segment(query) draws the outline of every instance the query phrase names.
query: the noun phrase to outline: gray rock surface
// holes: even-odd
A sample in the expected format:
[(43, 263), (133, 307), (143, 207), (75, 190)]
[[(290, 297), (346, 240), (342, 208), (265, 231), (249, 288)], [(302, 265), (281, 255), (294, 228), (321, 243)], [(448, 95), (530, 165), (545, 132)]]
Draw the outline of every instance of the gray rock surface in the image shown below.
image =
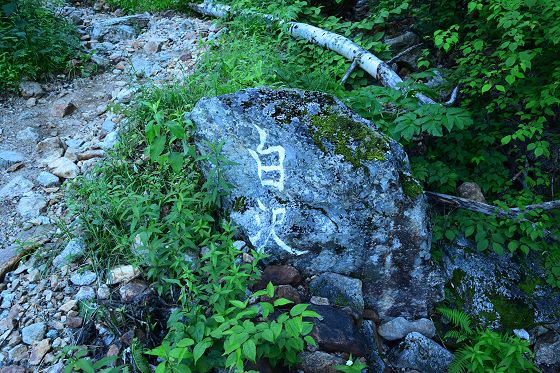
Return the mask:
[(114, 132), (110, 132), (98, 145), (103, 149), (106, 150), (110, 149), (116, 145), (118, 141), (119, 137), (118, 132), (116, 131), (112, 131)]
[(100, 41), (105, 41), (113, 43), (117, 43), (124, 40), (135, 38), (138, 34), (140, 29), (144, 28), (148, 25), (150, 18), (148, 15), (139, 14), (141, 15), (134, 15), (108, 19), (95, 22), (91, 31), (91, 38)]
[(22, 176), (19, 175), (14, 177), (6, 184), (0, 189), (0, 200), (9, 199), (21, 196), (26, 193), (30, 191), (33, 187), (33, 183), (29, 180)]
[[(550, 330), (537, 338), (534, 348), (535, 363), (541, 368), (544, 373), (556, 373), (560, 371), (560, 336), (556, 330)], [(560, 326), (557, 323), (556, 327)]]
[(47, 202), (45, 198), (39, 193), (31, 193), (22, 197), (19, 202), (17, 206), (17, 210), (20, 215), (25, 219), (31, 219), (39, 216), (46, 206)]
[(13, 164), (25, 161), (25, 159), (24, 155), (19, 152), (15, 151), (7, 150), (0, 150), (0, 169), (6, 168)]
[(86, 271), (82, 272), (77, 272), (72, 274), (70, 278), (71, 282), (75, 285), (82, 286), (91, 284), (96, 280), (97, 276), (94, 272), (90, 271)]
[(341, 372), (334, 367), (340, 365), (345, 365), (346, 361), (341, 357), (335, 355), (320, 351), (316, 351), (312, 352), (304, 351), (299, 356), (301, 362), (301, 366), (304, 372), (309, 373), (336, 373)]
[(84, 286), (79, 289), (79, 290), (74, 297), (74, 299), (79, 301), (84, 300), (88, 300), (95, 299), (96, 294), (94, 289), (92, 287), (88, 286)]
[[(196, 145), (201, 154), (211, 154), (206, 142), (217, 143), (223, 142), (222, 155), (236, 164), (221, 167), (221, 176), (234, 187), (230, 196), (224, 198), (224, 205), (234, 223), (240, 227), (240, 234), (257, 248), (270, 254), (270, 260), (293, 265), (307, 275), (333, 272), (362, 280), (365, 305), (377, 311), (382, 319), (399, 316), (413, 318), (424, 317), (433, 301), (441, 299), (443, 293), (439, 274), (430, 263), (430, 234), (427, 226), (426, 203), (418, 185), (409, 175), (408, 160), (400, 145), (378, 132), (370, 122), (353, 114), (339, 101), (325, 94), (292, 90), (275, 90), (259, 88), (241, 91), (235, 94), (199, 100), (190, 116), (197, 128), (195, 136)], [(204, 170), (207, 175), (212, 167), (208, 163)]]
[(26, 127), (26, 128), (18, 132), (16, 136), (17, 139), (27, 141), (36, 142), (38, 138), (38, 135), (35, 130), (31, 127)]
[(44, 95), (44, 92), (41, 86), (38, 82), (28, 81), (22, 81), (19, 87), (21, 95), (25, 98), (34, 97), (40, 97)]
[(51, 173), (44, 171), (42, 171), (37, 177), (37, 181), (41, 186), (46, 187), (52, 187), (60, 185), (60, 178), (55, 175)]
[(436, 331), (434, 323), (430, 320), (425, 318), (413, 321), (410, 321), (402, 317), (397, 317), (379, 326), (378, 331), (379, 335), (385, 339), (391, 341), (398, 340), (403, 338), (412, 332), (418, 332), (429, 338), (434, 336)]
[(44, 322), (37, 322), (23, 328), (21, 330), (22, 339), (24, 343), (29, 344), (42, 340), (45, 334), (46, 330), (46, 326)]
[(518, 262), (508, 254), (500, 255), (493, 253), (483, 253), (477, 252), (475, 244), (465, 239), (458, 239), (453, 247), (449, 247), (444, 250), (443, 261), (443, 267), (446, 275), (451, 284), (451, 288), (455, 296), (461, 299), (464, 311), (473, 316), (483, 325), (495, 329), (503, 328), (507, 330), (528, 328), (537, 323), (556, 323), (560, 312), (560, 291), (549, 286), (546, 282), (546, 276), (542, 262), (542, 256), (534, 253), (529, 253), (528, 257)]
[(77, 256), (81, 254), (85, 251), (85, 242), (80, 238), (72, 238), (68, 243), (62, 252), (55, 257), (53, 261), (53, 266), (58, 267), (67, 263), (71, 260), (72, 257)]
[(446, 373), (449, 365), (453, 360), (453, 354), (432, 340), (419, 333), (414, 332), (407, 335), (404, 341), (398, 346), (393, 348), (389, 354), (388, 359), (393, 366), (400, 369), (415, 369), (423, 373)]
[(341, 307), (350, 307), (359, 315), (363, 314), (364, 306), (364, 301), (362, 291), (362, 282), (358, 279), (352, 278), (334, 273), (324, 273), (314, 278), (310, 283), (310, 293), (313, 295), (328, 298), (331, 305)]

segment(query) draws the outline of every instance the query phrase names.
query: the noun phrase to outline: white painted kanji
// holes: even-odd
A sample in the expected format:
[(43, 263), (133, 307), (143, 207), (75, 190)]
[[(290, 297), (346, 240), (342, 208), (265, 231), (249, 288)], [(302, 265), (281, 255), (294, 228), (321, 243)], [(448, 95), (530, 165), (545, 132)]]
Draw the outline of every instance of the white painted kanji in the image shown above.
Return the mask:
[[(254, 126), (259, 134), (260, 141), (255, 150), (247, 149), (250, 154), (257, 163), (257, 172), (262, 186), (267, 186), (276, 188), (280, 191), (284, 190), (285, 171), (284, 167), (285, 153), (284, 147), (279, 145), (265, 147), (267, 138), (267, 134), (263, 129), (256, 125)], [(257, 248), (261, 249), (272, 239), (281, 249), (294, 255), (300, 255), (308, 252), (294, 249), (285, 243), (276, 233), (276, 227), (284, 222), (286, 215), (286, 209), (283, 207), (269, 209), (259, 198), (257, 201), (259, 209), (263, 213), (271, 214), (271, 219), (270, 224), (264, 224), (259, 213), (255, 214), (255, 221), (260, 228), (258, 232), (249, 238), (252, 244)], [(277, 153), (277, 164), (264, 165), (260, 157), (262, 155), (273, 155)]]
[[(260, 142), (256, 149), (257, 150), (247, 149), (257, 163), (257, 169), (259, 178), (263, 186), (270, 186), (278, 188), (282, 192), (284, 188), (285, 169), (284, 171), (285, 148), (279, 145), (264, 148), (267, 137), (267, 133), (263, 129), (256, 125), (254, 125), (259, 134)], [(259, 155), (265, 155), (276, 154), (278, 155), (278, 163), (271, 165), (263, 165)]]

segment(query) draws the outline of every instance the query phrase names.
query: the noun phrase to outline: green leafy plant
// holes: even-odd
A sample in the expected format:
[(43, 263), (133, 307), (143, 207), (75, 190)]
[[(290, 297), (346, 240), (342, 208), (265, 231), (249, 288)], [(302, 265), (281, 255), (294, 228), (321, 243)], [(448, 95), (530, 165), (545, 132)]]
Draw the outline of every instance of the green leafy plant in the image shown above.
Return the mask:
[(70, 61), (79, 55), (80, 45), (75, 27), (66, 19), (56, 14), (54, 8), (55, 4), (48, 4), (40, 0), (1, 0), (0, 5), (0, 88), (13, 89), (23, 77), (30, 79), (42, 78), (51, 73), (66, 70), (67, 67), (73, 65)]
[(500, 334), (488, 329), (473, 329), (470, 317), (462, 311), (445, 308), (438, 308), (439, 312), (456, 328), (445, 333), (444, 339), (452, 340), (460, 346), (455, 353), (455, 357), (449, 368), (449, 373), (458, 373), (465, 372), (482, 373), (490, 371), (495, 372), (515, 372), (538, 371), (532, 361), (533, 355), (529, 347), (529, 342), (514, 336)]
[[(171, 332), (162, 345), (148, 352), (159, 357), (163, 361), (158, 365), (157, 372), (175, 371), (180, 372), (206, 372), (217, 367), (223, 367), (240, 372), (245, 372), (247, 362), (256, 363), (257, 360), (266, 359), (273, 365), (280, 363), (293, 366), (297, 361), (297, 354), (303, 350), (306, 343), (316, 345), (315, 341), (309, 335), (314, 325), (305, 319), (321, 317), (316, 313), (307, 309), (308, 305), (300, 304), (293, 306), (288, 313), (276, 314), (277, 308), (285, 306), (293, 302), (281, 298), (271, 302), (261, 302), (250, 306), (247, 301), (229, 300), (229, 304), (214, 306), (214, 313), (208, 316), (197, 307), (186, 309), (172, 316)], [(253, 293), (253, 297), (266, 296), (270, 298), (274, 297), (274, 288), (270, 283), (266, 289)]]
[(115, 366), (115, 363), (118, 358), (117, 356), (109, 356), (102, 358), (95, 362), (93, 362), (89, 359), (85, 357), (87, 354), (87, 349), (81, 346), (68, 346), (63, 348), (60, 357), (65, 358), (66, 362), (64, 370), (65, 373), (77, 372), (92, 373), (116, 373), (121, 372), (126, 373), (130, 371), (126, 366)]
[(362, 373), (364, 369), (367, 369), (367, 365), (363, 363), (360, 359), (353, 360), (352, 355), (351, 353), (345, 365), (337, 365), (333, 367), (338, 371), (348, 373)]

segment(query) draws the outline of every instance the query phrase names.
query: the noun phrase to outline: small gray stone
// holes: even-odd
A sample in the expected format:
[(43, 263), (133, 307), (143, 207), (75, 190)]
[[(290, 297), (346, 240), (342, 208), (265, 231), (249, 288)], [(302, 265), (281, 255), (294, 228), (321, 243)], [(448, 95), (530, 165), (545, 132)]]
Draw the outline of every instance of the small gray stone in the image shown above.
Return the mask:
[(156, 53), (160, 51), (161, 50), (162, 40), (157, 39), (153, 39), (146, 42), (146, 44), (144, 46), (144, 50), (149, 53)]
[(108, 134), (107, 135), (98, 145), (103, 149), (106, 150), (110, 149), (115, 146), (118, 141), (119, 137), (117, 131), (113, 131)]
[(25, 161), (25, 159), (24, 155), (16, 151), (6, 150), (0, 150), (0, 169), (7, 168), (13, 164)]
[(514, 329), (513, 331), (514, 335), (521, 339), (529, 341), (530, 340), (530, 336), (528, 332), (524, 329)]
[(534, 349), (535, 362), (545, 373), (560, 372), (560, 335), (552, 329), (537, 338)]
[(106, 118), (102, 125), (102, 129), (106, 132), (110, 133), (110, 132), (114, 131), (115, 127), (115, 123), (111, 120), (112, 119)]
[(44, 93), (44, 92), (40, 84), (36, 82), (28, 81), (22, 81), (19, 86), (21, 95), (25, 98), (34, 97), (41, 97)]
[(0, 308), (5, 309), (10, 308), (15, 297), (15, 294), (7, 291), (8, 290), (5, 290), (0, 294), (2, 298), (2, 302), (0, 306)]
[(418, 332), (429, 338), (434, 336), (436, 331), (434, 323), (431, 320), (423, 318), (415, 321), (410, 321), (402, 317), (397, 317), (379, 326), (378, 331), (379, 335), (385, 339), (391, 341), (398, 340), (403, 338), (412, 332)]
[(56, 267), (60, 267), (62, 265), (66, 264), (70, 261), (72, 257), (80, 255), (85, 251), (85, 242), (80, 238), (74, 238), (69, 241), (65, 248), (61, 253), (57, 255), (53, 261), (53, 265)]
[(37, 342), (43, 339), (45, 335), (46, 330), (46, 326), (44, 322), (38, 322), (25, 327), (21, 331), (22, 338), (23, 342), (29, 345), (35, 342)]
[(69, 139), (65, 141), (66, 144), (68, 148), (78, 149), (83, 145), (85, 141), (82, 139), (78, 138), (76, 139)]
[(110, 288), (106, 285), (104, 284), (98, 288), (97, 293), (97, 298), (101, 300), (105, 300), (109, 298), (110, 296)]
[(90, 271), (86, 271), (81, 273), (77, 272), (72, 274), (70, 279), (73, 284), (79, 286), (83, 286), (92, 284), (95, 280), (96, 280), (97, 276), (94, 272)]
[(135, 301), (141, 297), (145, 292), (147, 288), (146, 284), (142, 282), (130, 282), (125, 284), (120, 287), (119, 292), (121, 299), (125, 302), (131, 302)]
[(39, 154), (40, 160), (40, 164), (44, 166), (53, 161), (61, 157), (64, 153), (64, 146), (62, 142), (59, 137), (50, 137), (40, 141), (37, 145), (37, 150)]
[(16, 136), (16, 139), (26, 141), (24, 140), (36, 142), (38, 139), (38, 135), (34, 130), (32, 127), (26, 127), (25, 129), (18, 132)]
[(324, 273), (313, 279), (310, 283), (310, 291), (312, 295), (322, 297), (329, 299), (330, 304), (334, 306), (343, 307), (348, 306), (360, 315), (362, 314), (364, 307), (364, 302), (362, 292), (362, 282), (358, 279), (352, 278), (334, 273)]
[(16, 209), (21, 216), (25, 219), (30, 219), (38, 217), (46, 206), (47, 204), (46, 199), (41, 195), (37, 193), (32, 193), (22, 197), (19, 202)]
[(33, 187), (33, 183), (27, 179), (23, 177), (18, 175), (12, 179), (5, 185), (0, 189), (0, 200), (9, 199), (21, 196), (26, 193), (30, 191)]
[(68, 99), (64, 99), (58, 101), (54, 103), (51, 109), (51, 114), (56, 117), (59, 118), (63, 118), (63, 117), (71, 115), (77, 108), (75, 104), (69, 100)]
[(419, 333), (413, 332), (406, 336), (405, 340), (391, 350), (388, 357), (389, 362), (396, 368), (403, 369), (415, 369), (424, 373), (446, 373), (449, 365), (453, 360), (453, 354), (432, 340)]
[(93, 288), (88, 286), (84, 286), (79, 289), (78, 293), (74, 296), (74, 299), (79, 301), (82, 300), (91, 300), (95, 298), (95, 292)]
[(28, 353), (28, 349), (25, 345), (21, 344), (17, 345), (8, 351), (8, 354), (9, 358), (15, 362), (18, 362), (27, 359), (29, 355)]
[(37, 180), (40, 185), (44, 187), (54, 187), (60, 185), (60, 181), (59, 177), (51, 173), (44, 171), (43, 171), (37, 176)]

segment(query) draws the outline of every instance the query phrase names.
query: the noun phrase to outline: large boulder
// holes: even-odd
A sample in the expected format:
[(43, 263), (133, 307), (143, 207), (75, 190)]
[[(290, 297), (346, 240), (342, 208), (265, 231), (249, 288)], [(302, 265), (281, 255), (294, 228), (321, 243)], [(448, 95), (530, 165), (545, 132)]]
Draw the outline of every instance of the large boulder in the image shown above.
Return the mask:
[(94, 22), (91, 31), (91, 38), (100, 42), (106, 41), (112, 43), (117, 43), (125, 40), (132, 39), (137, 37), (140, 29), (147, 27), (151, 17), (147, 14), (138, 14), (127, 16), (107, 19)]
[(442, 261), (445, 274), (449, 282), (449, 295), (448, 300), (455, 303), (482, 325), (494, 329), (502, 329), (508, 331), (515, 329), (529, 329), (537, 325), (553, 324), (557, 322), (560, 311), (560, 290), (547, 284), (547, 277), (542, 260), (542, 256), (538, 253), (531, 253), (526, 257), (519, 259), (509, 254), (499, 255), (495, 253), (478, 252), (473, 242), (460, 238), (452, 246), (446, 247), (443, 251)]
[[(377, 131), (371, 123), (353, 113), (339, 101), (324, 93), (256, 88), (218, 97), (200, 99), (189, 116), (196, 125), (195, 142), (200, 154), (212, 154), (209, 143), (223, 143), (221, 154), (234, 164), (221, 165), (220, 176), (233, 186), (231, 193), (224, 197), (223, 205), (242, 237), (256, 248), (269, 254), (269, 261), (294, 266), (306, 276), (328, 272), (340, 274), (361, 280), (365, 306), (376, 310), (382, 319), (400, 316), (411, 318), (425, 317), (431, 304), (442, 297), (442, 288), (439, 274), (430, 262), (430, 236), (426, 214), (426, 201), (419, 185), (410, 175), (407, 157), (399, 144)], [(208, 161), (202, 168), (208, 177), (214, 163)]]
[(417, 332), (412, 332), (406, 336), (404, 341), (389, 352), (388, 359), (392, 366), (399, 369), (413, 369), (425, 373), (444, 373), (448, 371), (448, 367), (453, 360), (453, 354), (432, 340)]

